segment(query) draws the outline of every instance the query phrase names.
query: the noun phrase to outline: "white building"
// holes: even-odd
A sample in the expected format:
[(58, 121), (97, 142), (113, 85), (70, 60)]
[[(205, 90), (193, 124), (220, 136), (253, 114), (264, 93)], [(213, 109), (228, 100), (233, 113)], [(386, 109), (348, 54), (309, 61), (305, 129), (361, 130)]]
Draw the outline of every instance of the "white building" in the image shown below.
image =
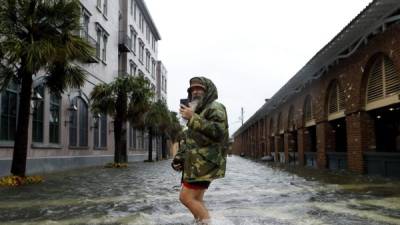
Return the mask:
[[(29, 142), (27, 172), (30, 173), (64, 169), (82, 166), (102, 164), (113, 161), (114, 147), (112, 118), (102, 115), (93, 115), (90, 111), (89, 95), (94, 86), (99, 83), (112, 81), (116, 76), (128, 74), (133, 75), (142, 74), (150, 81), (155, 92), (159, 89), (166, 90), (166, 71), (163, 65), (158, 63), (157, 54), (160, 36), (143, 0), (96, 0), (81, 0), (82, 12), (82, 30), (78, 33), (96, 48), (96, 55), (89, 63), (82, 66), (88, 74), (87, 81), (82, 89), (69, 91), (60, 98), (50, 95), (46, 88), (40, 85), (35, 88), (35, 93), (40, 94), (43, 98), (32, 112), (29, 128)], [(16, 126), (18, 89), (16, 85), (10, 84), (8, 89), (1, 93), (0, 98), (0, 176), (9, 173), (14, 142), (14, 133)], [(131, 128), (127, 135), (129, 153), (129, 161), (142, 160), (147, 158), (145, 132), (135, 132)], [(153, 145), (157, 148), (159, 139), (156, 139)], [(158, 76), (163, 77), (165, 81), (157, 81)], [(166, 91), (160, 98), (166, 100)], [(163, 75), (158, 75), (156, 71), (163, 71)], [(157, 66), (162, 66), (162, 70), (158, 70)]]

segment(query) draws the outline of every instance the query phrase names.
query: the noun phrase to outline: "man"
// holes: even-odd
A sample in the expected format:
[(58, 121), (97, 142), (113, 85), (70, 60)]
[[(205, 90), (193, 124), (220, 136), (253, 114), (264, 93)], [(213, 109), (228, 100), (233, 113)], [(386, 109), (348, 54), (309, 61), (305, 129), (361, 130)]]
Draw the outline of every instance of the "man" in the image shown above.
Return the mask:
[(182, 188), (180, 194), (180, 200), (192, 213), (196, 221), (202, 224), (207, 224), (210, 218), (209, 213), (204, 204), (203, 197), (212, 180), (224, 177), (226, 168), (226, 161), (228, 138), (228, 126), (226, 110), (222, 104), (215, 101), (218, 97), (217, 90), (212, 81), (204, 77), (195, 77), (190, 80), (190, 86), (188, 90), (188, 94), (190, 102), (189, 106), (181, 105), (180, 112), (181, 116), (188, 121), (185, 133), (185, 138), (172, 163), (174, 169), (183, 173), (182, 180)]

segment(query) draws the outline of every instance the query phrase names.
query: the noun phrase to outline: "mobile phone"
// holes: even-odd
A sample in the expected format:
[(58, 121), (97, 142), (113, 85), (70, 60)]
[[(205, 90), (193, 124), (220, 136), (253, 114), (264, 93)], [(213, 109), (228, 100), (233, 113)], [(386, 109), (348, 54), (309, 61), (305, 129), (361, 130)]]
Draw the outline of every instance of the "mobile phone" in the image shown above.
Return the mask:
[(189, 101), (186, 97), (186, 99), (180, 99), (180, 103), (181, 105), (185, 105), (185, 106), (189, 107)]

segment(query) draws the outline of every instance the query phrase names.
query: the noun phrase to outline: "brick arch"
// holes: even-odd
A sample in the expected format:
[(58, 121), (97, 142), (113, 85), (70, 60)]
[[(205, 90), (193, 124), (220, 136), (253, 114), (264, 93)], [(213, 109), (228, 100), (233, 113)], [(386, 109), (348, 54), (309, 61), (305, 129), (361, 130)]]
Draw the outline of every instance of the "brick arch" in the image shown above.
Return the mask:
[(306, 116), (307, 116), (306, 113), (306, 108), (308, 101), (310, 102), (311, 106), (311, 118), (314, 119), (315, 119), (315, 111), (314, 106), (313, 99), (311, 94), (310, 94), (306, 95), (306, 96), (303, 101), (302, 108), (302, 125), (304, 126), (307, 121)]
[(272, 134), (275, 134), (274, 129), (274, 121), (273, 116), (271, 116), (269, 124), (269, 136), (272, 136)]
[(287, 125), (286, 127), (288, 131), (292, 130), (296, 128), (295, 117), (295, 110), (294, 105), (290, 105), (287, 116)]
[(366, 101), (367, 93), (366, 94), (367, 89), (368, 81), (371, 70), (376, 61), (382, 59), (380, 58), (386, 57), (393, 62), (393, 64), (395, 68), (399, 73), (400, 76), (400, 60), (396, 60), (396, 57), (389, 53), (384, 51), (379, 51), (381, 52), (377, 52), (370, 57), (366, 63), (364, 68), (365, 68), (363, 73), (359, 90), (359, 99), (361, 108), (362, 108), (366, 105)]
[(280, 128), (282, 127), (284, 129), (283, 123), (282, 112), (283, 111), (279, 112), (276, 125), (276, 132), (279, 136), (281, 130)]
[[(322, 111), (324, 120), (325, 119), (327, 119), (329, 114), (329, 99), (333, 86), (334, 88), (334, 84), (338, 85), (340, 90), (344, 91), (343, 86), (344, 88), (344, 86), (341, 81), (341, 79), (335, 77), (335, 78), (330, 79), (327, 83), (328, 84), (325, 89), (326, 90), (325, 96), (323, 96), (323, 104)], [(344, 101), (344, 111), (346, 108), (346, 101)]]

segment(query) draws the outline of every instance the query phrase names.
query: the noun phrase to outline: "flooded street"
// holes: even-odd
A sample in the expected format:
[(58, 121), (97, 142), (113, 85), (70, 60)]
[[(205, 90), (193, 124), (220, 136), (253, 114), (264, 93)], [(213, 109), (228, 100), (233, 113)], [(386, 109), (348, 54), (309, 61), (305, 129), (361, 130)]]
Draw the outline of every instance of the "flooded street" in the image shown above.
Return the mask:
[[(291, 173), (294, 168), (282, 168), (233, 156), (228, 158), (227, 177), (212, 183), (205, 196), (205, 200), (213, 219), (213, 224), (229, 225), (286, 224), (360, 224), (400, 224), (400, 181), (373, 179), (359, 176), (321, 172), (304, 168)], [(128, 169), (107, 169), (99, 167), (45, 175), (45, 183), (18, 188), (0, 188), (0, 224), (133, 224), (144, 225), (148, 224), (161, 225), (171, 224), (188, 225), (193, 224), (193, 219), (187, 210), (178, 201), (180, 176), (170, 168), (170, 160), (152, 163), (131, 163)]]

